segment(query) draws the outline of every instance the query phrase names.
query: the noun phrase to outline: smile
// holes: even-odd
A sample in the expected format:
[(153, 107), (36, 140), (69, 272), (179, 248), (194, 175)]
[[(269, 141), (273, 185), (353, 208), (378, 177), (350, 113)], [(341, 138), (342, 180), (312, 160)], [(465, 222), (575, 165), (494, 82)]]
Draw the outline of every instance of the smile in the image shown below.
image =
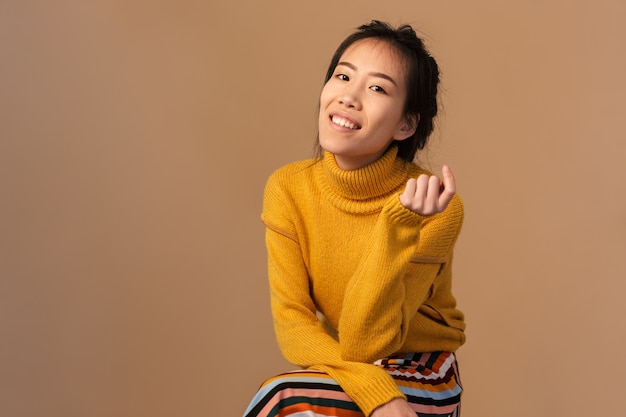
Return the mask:
[(337, 115), (331, 115), (331, 122), (339, 126), (353, 130), (357, 130), (360, 129), (360, 126), (349, 120), (344, 118)]

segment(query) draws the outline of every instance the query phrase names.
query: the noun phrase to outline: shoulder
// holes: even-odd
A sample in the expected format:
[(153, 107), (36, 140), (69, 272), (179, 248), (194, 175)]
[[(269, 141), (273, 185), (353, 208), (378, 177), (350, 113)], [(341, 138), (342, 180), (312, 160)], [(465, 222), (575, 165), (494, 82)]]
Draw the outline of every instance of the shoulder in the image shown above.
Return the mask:
[(452, 199), (444, 211), (435, 215), (427, 217), (423, 223), (420, 235), (420, 241), (418, 249), (418, 258), (424, 259), (428, 262), (444, 262), (448, 259), (456, 241), (461, 231), (464, 219), (464, 212), (463, 203), (461, 197), (457, 194)]
[(454, 196), (446, 208), (440, 215), (445, 221), (454, 223), (459, 229), (464, 219), (464, 206), (462, 198), (459, 194), (455, 194)]
[(262, 218), (266, 225), (292, 237), (296, 231), (294, 223), (298, 217), (299, 209), (303, 202), (310, 201), (314, 198), (311, 191), (315, 176), (315, 171), (319, 164), (319, 160), (311, 159), (288, 164), (279, 168), (270, 175), (266, 183), (264, 192)]
[(269, 177), (266, 184), (266, 192), (275, 188), (288, 188), (294, 184), (305, 180), (313, 175), (313, 172), (320, 160), (316, 159), (310, 159), (291, 163), (283, 166), (274, 171)]

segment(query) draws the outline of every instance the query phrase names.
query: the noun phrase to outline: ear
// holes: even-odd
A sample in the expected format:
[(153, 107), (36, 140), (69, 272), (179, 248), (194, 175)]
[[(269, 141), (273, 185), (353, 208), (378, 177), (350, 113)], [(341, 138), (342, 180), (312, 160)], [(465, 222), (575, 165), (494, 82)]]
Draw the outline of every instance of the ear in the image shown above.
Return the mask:
[(419, 114), (415, 115), (412, 115), (404, 118), (403, 122), (399, 126), (398, 130), (392, 139), (400, 141), (404, 140), (410, 137), (415, 133), (417, 126), (419, 122)]

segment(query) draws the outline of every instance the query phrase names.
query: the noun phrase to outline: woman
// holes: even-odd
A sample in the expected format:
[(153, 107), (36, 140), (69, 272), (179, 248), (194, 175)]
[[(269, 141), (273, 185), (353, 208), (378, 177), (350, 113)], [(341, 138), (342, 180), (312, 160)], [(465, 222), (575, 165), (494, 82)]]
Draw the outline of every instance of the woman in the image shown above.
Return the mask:
[(432, 131), (437, 109), (438, 66), (409, 25), (395, 29), (384, 23), (376, 21), (360, 27), (340, 45), (332, 58), (320, 99), (319, 144), (323, 152), (317, 159), (293, 163), (276, 171), (267, 181), (262, 219), (265, 223), (272, 310), (278, 343), (287, 360), (304, 370), (280, 375), (265, 382), (246, 411), (246, 416), (334, 416), (413, 417), (417, 415), (459, 416), (461, 388), (454, 351), (464, 343), (464, 319), (451, 292), (452, 252), (463, 221), (463, 206), (455, 191), (455, 180), (449, 168), (443, 167), (442, 181), (412, 162), (417, 150), (423, 148)]

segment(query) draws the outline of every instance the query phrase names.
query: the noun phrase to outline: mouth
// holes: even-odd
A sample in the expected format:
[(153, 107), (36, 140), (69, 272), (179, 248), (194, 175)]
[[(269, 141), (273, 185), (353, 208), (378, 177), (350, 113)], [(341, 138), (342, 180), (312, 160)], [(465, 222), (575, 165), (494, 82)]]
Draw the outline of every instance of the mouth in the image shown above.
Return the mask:
[(336, 125), (345, 128), (352, 130), (358, 130), (362, 127), (355, 122), (344, 117), (340, 116), (336, 114), (331, 114), (330, 117), (331, 122)]

